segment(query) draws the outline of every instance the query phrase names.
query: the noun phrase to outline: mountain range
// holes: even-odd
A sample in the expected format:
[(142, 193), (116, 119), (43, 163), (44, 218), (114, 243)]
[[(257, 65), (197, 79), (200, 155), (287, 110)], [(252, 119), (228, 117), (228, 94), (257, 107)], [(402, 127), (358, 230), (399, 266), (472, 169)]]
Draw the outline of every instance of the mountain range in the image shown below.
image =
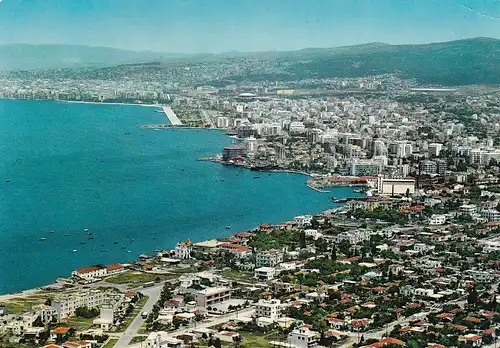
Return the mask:
[(396, 72), (405, 77), (414, 78), (424, 83), (450, 85), (460, 85), (480, 83), (489, 84), (500, 84), (500, 40), (489, 38), (474, 38), (455, 41), (416, 45), (392, 45), (381, 43), (370, 43), (361, 45), (329, 48), (309, 48), (293, 51), (239, 52), (229, 52), (217, 54), (196, 54), (166, 53), (147, 51), (135, 51), (104, 47), (95, 47), (75, 45), (40, 45), (18, 44), (0, 45), (0, 70), (55, 68), (66, 68), (86, 66), (94, 66), (99, 67), (133, 63), (187, 61), (191, 62), (224, 59), (250, 58), (266, 60), (289, 60), (288, 78), (355, 77)]

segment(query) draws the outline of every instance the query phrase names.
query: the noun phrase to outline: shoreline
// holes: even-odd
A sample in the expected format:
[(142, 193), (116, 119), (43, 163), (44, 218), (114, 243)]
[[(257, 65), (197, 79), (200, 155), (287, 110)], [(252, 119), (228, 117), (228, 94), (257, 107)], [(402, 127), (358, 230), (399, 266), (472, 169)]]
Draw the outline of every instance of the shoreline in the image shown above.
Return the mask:
[[(20, 290), (16, 292), (4, 293), (0, 293), (0, 303), (4, 301), (10, 300), (14, 298), (19, 298), (28, 297), (44, 291), (46, 290), (44, 288), (53, 286), (60, 283), (56, 281), (61, 277), (57, 277), (55, 282), (48, 284), (41, 285), (33, 288), (26, 289)], [(275, 170), (268, 170), (268, 172), (288, 173), (293, 174), (297, 174), (301, 175), (310, 176), (309, 174), (300, 172), (283, 170), (285, 171)], [(330, 212), (340, 208), (339, 206), (335, 207), (331, 207), (323, 210), (317, 213), (311, 213), (312, 215), (317, 214)], [(235, 233), (231, 233), (222, 237), (214, 237), (208, 239), (222, 239), (227, 238), (233, 235)], [(311, 187), (308, 187), (316, 191), (322, 193), (329, 193), (332, 191), (319, 191)], [(247, 229), (247, 232), (259, 227), (259, 225), (255, 226), (255, 227)], [(356, 197), (347, 197), (344, 199), (351, 199)], [(159, 247), (155, 249), (163, 250), (165, 249)], [(283, 222), (272, 224), (274, 225), (278, 225)], [(137, 256), (136, 261), (140, 258)], [(344, 205), (341, 202), (340, 206)], [(80, 266), (85, 268), (85, 265)], [(339, 204), (337, 203), (329, 202), (335, 204)], [(333, 187), (336, 188), (342, 188), (340, 187)]]
[[(54, 275), (55, 280), (48, 284), (43, 284), (30, 288), (20, 289), (14, 292), (0, 293), (0, 301), (4, 301), (10, 299), (18, 297), (26, 297), (41, 292), (45, 292), (44, 288), (54, 286), (57, 282), (58, 276)], [(51, 101), (61, 103), (86, 104), (105, 104), (114, 105), (137, 106), (161, 108), (161, 105), (153, 104), (142, 104), (120, 103), (107, 103), (80, 101), (64, 101), (49, 99), (25, 99), (1, 98), (5, 100), (33, 100), (50, 102)], [(259, 172), (280, 173), (297, 174), (308, 177), (314, 176), (314, 174), (308, 174), (310, 173), (289, 169), (257, 169), (253, 171)], [(223, 131), (227, 130), (216, 128), (193, 128), (196, 129), (216, 130)], [(332, 206), (322, 211), (334, 209)], [(308, 188), (312, 189), (317, 192), (322, 192), (311, 187)], [(230, 236), (230, 234), (219, 238), (224, 238)], [(322, 191), (325, 193), (331, 191)], [(134, 259), (138, 260), (138, 256)], [(239, 166), (235, 165), (233, 166), (237, 167)], [(83, 268), (85, 265), (81, 265)], [(252, 228), (246, 229), (251, 230)], [(224, 163), (219, 163), (219, 165)]]
[(50, 99), (28, 98), (30, 99), (16, 98), (12, 98), (0, 97), (0, 100), (26, 101), (42, 101), (62, 103), (81, 104), (85, 104), (108, 105), (114, 105), (135, 106), (152, 107), (156, 107), (160, 108), (164, 106), (163, 104), (149, 104), (131, 103), (109, 102), (98, 102), (84, 101), (70, 100)]

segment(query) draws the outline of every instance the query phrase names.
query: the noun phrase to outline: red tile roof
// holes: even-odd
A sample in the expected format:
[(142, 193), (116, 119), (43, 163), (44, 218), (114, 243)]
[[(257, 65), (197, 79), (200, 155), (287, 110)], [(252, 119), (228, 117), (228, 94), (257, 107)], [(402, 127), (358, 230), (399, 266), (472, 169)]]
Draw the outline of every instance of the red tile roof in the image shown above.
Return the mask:
[(76, 271), (79, 273), (88, 273), (102, 269), (106, 267), (103, 265), (95, 265), (93, 266), (88, 267), (84, 268), (81, 268)]
[(59, 327), (57, 328), (56, 328), (52, 330), (51, 329), (51, 333), (58, 335), (61, 334), (66, 334), (69, 330), (69, 328), (63, 327)]
[(113, 264), (108, 266), (105, 268), (109, 271), (113, 270), (122, 269), (124, 268), (124, 266), (120, 264)]
[(401, 346), (405, 345), (405, 342), (394, 338), (389, 337), (383, 339), (378, 342), (368, 346), (366, 347), (373, 348), (377, 348), (382, 347), (386, 345), (401, 345)]

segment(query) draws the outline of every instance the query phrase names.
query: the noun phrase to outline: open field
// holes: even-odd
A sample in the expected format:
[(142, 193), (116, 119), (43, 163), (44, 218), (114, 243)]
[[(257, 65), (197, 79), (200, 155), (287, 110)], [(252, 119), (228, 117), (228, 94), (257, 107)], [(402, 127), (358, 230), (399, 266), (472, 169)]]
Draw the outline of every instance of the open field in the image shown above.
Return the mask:
[(117, 284), (127, 284), (133, 286), (139, 286), (147, 282), (155, 281), (159, 280), (160, 281), (171, 279), (174, 277), (173, 275), (155, 274), (141, 272), (137, 272), (127, 271), (129, 272), (124, 272), (107, 278), (104, 280), (108, 283)]

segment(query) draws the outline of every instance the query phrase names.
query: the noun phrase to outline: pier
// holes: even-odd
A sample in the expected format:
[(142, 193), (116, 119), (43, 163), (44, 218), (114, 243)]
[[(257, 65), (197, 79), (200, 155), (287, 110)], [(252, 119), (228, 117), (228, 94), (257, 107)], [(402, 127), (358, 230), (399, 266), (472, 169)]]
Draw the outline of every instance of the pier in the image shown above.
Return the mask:
[(169, 120), (172, 126), (180, 126), (184, 125), (182, 123), (175, 113), (171, 107), (167, 106), (163, 106), (162, 109), (166, 116)]

